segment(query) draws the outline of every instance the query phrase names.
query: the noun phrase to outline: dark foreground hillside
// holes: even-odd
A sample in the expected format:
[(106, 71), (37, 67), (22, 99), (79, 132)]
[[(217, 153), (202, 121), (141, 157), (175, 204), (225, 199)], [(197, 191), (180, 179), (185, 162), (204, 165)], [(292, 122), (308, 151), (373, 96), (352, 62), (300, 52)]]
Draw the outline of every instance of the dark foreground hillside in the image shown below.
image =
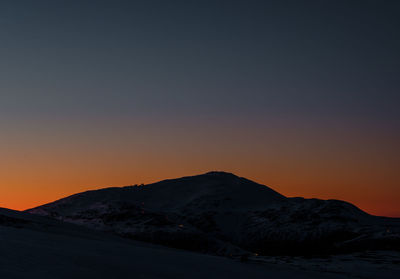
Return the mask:
[(261, 278), (312, 278), (349, 278), (341, 274), (327, 273), (320, 271), (306, 271), (296, 267), (280, 264), (264, 263), (266, 264), (244, 263), (231, 259), (171, 249), (133, 241), (108, 234), (96, 232), (85, 228), (59, 222), (46, 218), (0, 208), (0, 279), (47, 279), (94, 278), (98, 279), (107, 278), (120, 279), (124, 278), (169, 279), (192, 278), (196, 279), (207, 278)]

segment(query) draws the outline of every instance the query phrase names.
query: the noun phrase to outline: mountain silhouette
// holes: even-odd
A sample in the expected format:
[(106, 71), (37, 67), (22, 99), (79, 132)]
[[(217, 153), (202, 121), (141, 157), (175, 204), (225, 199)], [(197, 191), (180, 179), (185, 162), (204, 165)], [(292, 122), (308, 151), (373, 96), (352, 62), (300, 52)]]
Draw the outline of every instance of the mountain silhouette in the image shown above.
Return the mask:
[(76, 194), (54, 202), (28, 210), (29, 213), (38, 214), (81, 225), (98, 230), (112, 232), (122, 236), (168, 246), (228, 256), (241, 255), (248, 253), (267, 254), (313, 254), (347, 252), (371, 249), (385, 250), (389, 249), (400, 250), (400, 219), (372, 216), (345, 201), (296, 198), (287, 198), (268, 187), (230, 173), (222, 172), (210, 172), (205, 174), (161, 181), (156, 183), (139, 186), (113, 187)]

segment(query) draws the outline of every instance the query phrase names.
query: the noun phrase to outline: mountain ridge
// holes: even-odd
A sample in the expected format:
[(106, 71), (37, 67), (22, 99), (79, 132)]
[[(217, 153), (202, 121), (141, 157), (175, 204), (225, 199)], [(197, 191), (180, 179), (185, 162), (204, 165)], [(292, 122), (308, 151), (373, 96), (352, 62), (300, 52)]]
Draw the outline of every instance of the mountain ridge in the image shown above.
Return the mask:
[(297, 198), (288, 198), (268, 187), (230, 173), (213, 171), (204, 174), (173, 179), (169, 179), (141, 186), (114, 187), (80, 193), (26, 211), (30, 213), (42, 215), (104, 231), (110, 231), (122, 236), (164, 245), (209, 253), (227, 255), (246, 251), (263, 254), (286, 253), (318, 253), (347, 251), (361, 249), (399, 249), (400, 219), (390, 220), (368, 214), (350, 203), (337, 200), (328, 200)]

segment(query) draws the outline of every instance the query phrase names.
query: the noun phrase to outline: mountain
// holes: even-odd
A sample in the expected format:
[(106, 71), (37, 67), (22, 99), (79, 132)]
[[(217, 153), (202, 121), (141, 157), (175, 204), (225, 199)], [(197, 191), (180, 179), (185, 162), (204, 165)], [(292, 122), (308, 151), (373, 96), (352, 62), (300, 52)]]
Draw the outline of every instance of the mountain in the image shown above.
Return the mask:
[(113, 232), (121, 236), (174, 247), (227, 256), (244, 255), (251, 253), (267, 255), (288, 254), (314, 254), (359, 251), (370, 249), (387, 250), (400, 250), (400, 219), (371, 216), (349, 203), (343, 201), (296, 198), (287, 198), (268, 187), (226, 172), (210, 172), (206, 174), (167, 180), (152, 184), (139, 186), (115, 187), (81, 193), (29, 210), (29, 213), (41, 215), (103, 231)]

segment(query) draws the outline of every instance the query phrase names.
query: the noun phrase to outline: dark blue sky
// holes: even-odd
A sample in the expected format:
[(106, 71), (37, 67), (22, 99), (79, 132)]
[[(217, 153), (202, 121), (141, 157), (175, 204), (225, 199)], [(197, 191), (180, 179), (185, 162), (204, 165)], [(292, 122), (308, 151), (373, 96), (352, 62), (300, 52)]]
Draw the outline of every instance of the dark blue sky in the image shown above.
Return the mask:
[(18, 110), (35, 113), (54, 109), (67, 112), (72, 109), (80, 113), (95, 113), (106, 110), (113, 114), (125, 110), (155, 110), (162, 113), (174, 110), (190, 114), (205, 110), (211, 113), (261, 113), (266, 112), (358, 116), (386, 119), (400, 116), (397, 110), (399, 86), (400, 42), (400, 4), (396, 1), (8, 1), (0, 3), (1, 75), (2, 106), (7, 106), (6, 110)]

